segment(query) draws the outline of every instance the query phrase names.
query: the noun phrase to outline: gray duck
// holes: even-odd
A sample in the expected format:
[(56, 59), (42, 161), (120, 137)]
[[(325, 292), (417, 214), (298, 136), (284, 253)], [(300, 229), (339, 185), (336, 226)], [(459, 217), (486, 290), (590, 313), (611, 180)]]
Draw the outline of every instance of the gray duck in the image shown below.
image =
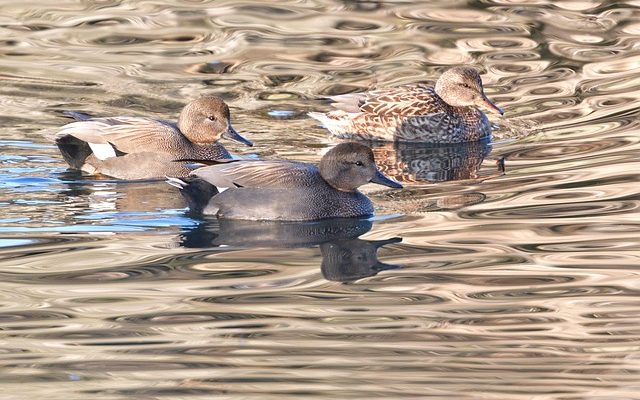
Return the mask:
[(218, 140), (223, 137), (251, 146), (251, 142), (237, 133), (231, 125), (229, 108), (223, 100), (214, 96), (204, 96), (187, 104), (181, 112), (177, 122), (147, 117), (115, 117), (93, 118), (81, 113), (68, 113), (79, 121), (63, 125), (56, 136), (56, 143), (64, 158), (71, 168), (81, 170), (91, 174), (100, 174), (126, 180), (163, 178), (167, 176), (187, 176), (193, 169), (193, 163), (182, 161), (191, 159), (208, 160), (231, 159), (231, 155)]
[(191, 211), (231, 219), (260, 220), (306, 221), (332, 218), (365, 217), (373, 214), (373, 206), (369, 198), (359, 191), (358, 187), (370, 182), (394, 188), (403, 188), (400, 184), (384, 176), (376, 167), (371, 149), (363, 144), (353, 143), (340, 143), (324, 155), (318, 166), (309, 163), (278, 160), (259, 161), (253, 160), (233, 161), (196, 169), (187, 180), (170, 178), (168, 183), (178, 187), (187, 200)]

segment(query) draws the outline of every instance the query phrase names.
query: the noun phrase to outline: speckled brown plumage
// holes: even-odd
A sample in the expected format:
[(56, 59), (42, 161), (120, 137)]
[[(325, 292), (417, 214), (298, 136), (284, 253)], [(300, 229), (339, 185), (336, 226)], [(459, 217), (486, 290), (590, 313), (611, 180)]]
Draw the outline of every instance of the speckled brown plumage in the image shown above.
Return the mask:
[(379, 89), (364, 93), (350, 94), (331, 97), (337, 110), (327, 113), (308, 113), (311, 117), (320, 121), (334, 135), (341, 138), (353, 138), (369, 140), (402, 141), (440, 143), (456, 143), (480, 140), (489, 137), (491, 133), (490, 123), (486, 116), (477, 106), (482, 106), (496, 112), (503, 112), (499, 108), (489, 101), (484, 94), (480, 77), (476, 70), (466, 67), (457, 67), (449, 70), (440, 77), (434, 89), (422, 84), (408, 85), (398, 87)]

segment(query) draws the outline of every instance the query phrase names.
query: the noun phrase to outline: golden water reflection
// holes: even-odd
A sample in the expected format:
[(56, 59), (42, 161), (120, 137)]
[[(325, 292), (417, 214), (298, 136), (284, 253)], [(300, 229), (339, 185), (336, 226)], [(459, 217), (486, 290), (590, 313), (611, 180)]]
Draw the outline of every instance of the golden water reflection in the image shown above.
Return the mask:
[[(266, 399), (331, 398), (535, 399), (635, 399), (640, 391), (637, 263), (639, 259), (638, 140), (637, 2), (574, 1), (570, 2), (450, 1), (445, 2), (283, 1), (63, 2), (54, 4), (4, 1), (0, 21), (0, 122), (0, 344), (3, 394), (9, 398), (85, 399), (228, 398)], [(421, 81), (432, 84), (444, 69), (464, 62), (480, 68), (488, 95), (507, 111), (505, 117), (491, 119), (496, 128), (493, 143), (450, 147), (379, 145), (374, 152), (381, 168), (406, 184), (401, 192), (365, 186), (376, 207), (376, 219), (287, 226), (229, 224), (187, 216), (175, 189), (162, 182), (119, 182), (68, 172), (51, 139), (54, 128), (67, 122), (61, 112), (74, 109), (96, 115), (150, 115), (174, 119), (186, 101), (205, 93), (219, 94), (231, 105), (234, 128), (255, 140), (256, 148), (228, 147), (240, 155), (316, 161), (333, 142), (305, 113), (330, 109), (322, 96)]]

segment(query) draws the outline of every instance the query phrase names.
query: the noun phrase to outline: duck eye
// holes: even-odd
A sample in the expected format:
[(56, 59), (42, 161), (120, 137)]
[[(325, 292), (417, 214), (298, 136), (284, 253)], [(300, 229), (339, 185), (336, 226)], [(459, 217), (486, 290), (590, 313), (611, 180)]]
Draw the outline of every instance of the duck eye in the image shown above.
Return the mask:
[(217, 118), (215, 116), (211, 115), (212, 116), (208, 116), (207, 119), (211, 121), (216, 121)]

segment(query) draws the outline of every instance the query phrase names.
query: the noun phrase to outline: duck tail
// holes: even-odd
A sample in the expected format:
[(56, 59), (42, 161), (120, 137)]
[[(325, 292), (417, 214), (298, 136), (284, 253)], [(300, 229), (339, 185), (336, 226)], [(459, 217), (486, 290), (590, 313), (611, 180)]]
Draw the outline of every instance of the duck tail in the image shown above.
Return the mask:
[(171, 177), (166, 177), (166, 183), (179, 189), (181, 194), (187, 202), (190, 212), (197, 214), (202, 214), (203, 211), (207, 206), (212, 197), (219, 193), (218, 189), (210, 183), (202, 179), (195, 177), (191, 177), (182, 179)]
[[(346, 118), (346, 114), (340, 111), (336, 111), (328, 114), (316, 112), (309, 112), (307, 115), (319, 121), (323, 126), (326, 129), (333, 135), (339, 136), (348, 133), (352, 130), (350, 124), (351, 122), (349, 118)], [(335, 113), (340, 113), (336, 116)]]
[(332, 121), (328, 116), (327, 114), (318, 112), (311, 112), (307, 113), (307, 115), (312, 118), (317, 120), (326, 128), (327, 128), (332, 125)]
[(72, 111), (65, 111), (64, 110), (63, 115), (70, 117), (78, 121), (83, 121), (91, 119), (92, 117), (88, 114), (80, 112)]
[(64, 159), (71, 168), (80, 170), (85, 163), (86, 159), (93, 153), (88, 143), (85, 142), (70, 135), (56, 137), (55, 142), (61, 153)]

